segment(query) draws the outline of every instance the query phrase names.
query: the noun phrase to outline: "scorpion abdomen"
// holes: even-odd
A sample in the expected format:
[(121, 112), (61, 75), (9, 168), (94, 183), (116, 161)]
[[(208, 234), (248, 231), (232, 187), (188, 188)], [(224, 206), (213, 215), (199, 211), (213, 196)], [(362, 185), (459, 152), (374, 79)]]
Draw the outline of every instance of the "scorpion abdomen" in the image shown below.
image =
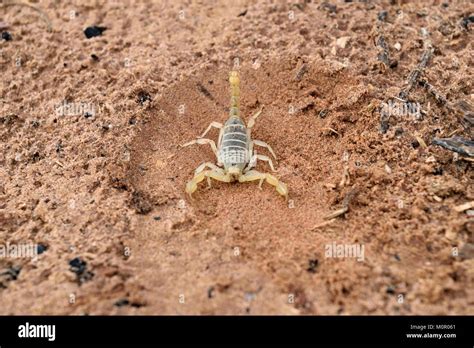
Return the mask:
[(244, 168), (249, 161), (248, 154), (249, 141), (247, 129), (243, 121), (238, 117), (230, 117), (224, 125), (224, 126), (219, 155), (225, 168), (234, 167)]

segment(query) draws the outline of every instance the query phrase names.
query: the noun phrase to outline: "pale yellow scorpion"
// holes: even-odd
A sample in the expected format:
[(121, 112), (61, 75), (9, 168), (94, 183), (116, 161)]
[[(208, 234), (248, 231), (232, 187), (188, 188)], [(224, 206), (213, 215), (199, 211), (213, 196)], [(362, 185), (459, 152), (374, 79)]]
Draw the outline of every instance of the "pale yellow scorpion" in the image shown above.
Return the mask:
[[(271, 185), (275, 186), (278, 193), (288, 199), (288, 189), (285, 183), (281, 182), (273, 175), (266, 173), (262, 173), (253, 169), (256, 165), (257, 160), (267, 161), (272, 171), (275, 171), (272, 161), (268, 156), (257, 154), (253, 147), (255, 145), (267, 148), (276, 160), (276, 156), (272, 148), (265, 142), (251, 139), (251, 131), (257, 117), (261, 114), (263, 107), (249, 119), (247, 127), (240, 116), (239, 103), (240, 90), (239, 87), (240, 81), (237, 71), (231, 71), (229, 79), (231, 90), (231, 104), (228, 118), (224, 125), (218, 122), (212, 122), (200, 137), (181, 146), (188, 146), (194, 144), (209, 144), (211, 147), (217, 159), (217, 165), (210, 162), (206, 162), (200, 165), (195, 171), (194, 177), (186, 185), (185, 191), (191, 196), (197, 189), (198, 184), (207, 178), (208, 187), (211, 187), (211, 179), (223, 182), (246, 182), (260, 180), (259, 185), (260, 190), (264, 180)], [(220, 129), (217, 147), (213, 140), (204, 138), (204, 136), (213, 128)]]

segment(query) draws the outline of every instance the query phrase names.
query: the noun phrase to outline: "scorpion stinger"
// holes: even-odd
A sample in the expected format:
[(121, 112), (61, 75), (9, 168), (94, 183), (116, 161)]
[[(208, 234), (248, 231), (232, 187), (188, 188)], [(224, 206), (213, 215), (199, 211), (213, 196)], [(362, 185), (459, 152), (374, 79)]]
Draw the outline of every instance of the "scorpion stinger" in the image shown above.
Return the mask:
[[(195, 144), (209, 144), (217, 158), (217, 166), (210, 162), (206, 162), (200, 165), (196, 170), (193, 179), (186, 184), (186, 192), (191, 196), (197, 189), (197, 185), (207, 178), (208, 186), (211, 187), (211, 178), (223, 182), (237, 182), (259, 181), (259, 189), (264, 181), (276, 187), (277, 192), (288, 199), (288, 190), (286, 185), (271, 174), (259, 172), (253, 169), (256, 166), (257, 160), (267, 161), (272, 171), (275, 171), (272, 160), (267, 156), (257, 154), (253, 147), (255, 145), (267, 148), (276, 161), (276, 156), (272, 148), (265, 142), (251, 139), (251, 132), (256, 120), (262, 112), (263, 107), (249, 119), (247, 127), (240, 116), (239, 100), (240, 94), (240, 81), (237, 71), (231, 71), (229, 79), (231, 91), (231, 99), (229, 116), (224, 125), (218, 122), (212, 122), (199, 138), (182, 145), (183, 147)], [(213, 140), (203, 138), (213, 128), (220, 129), (217, 146)]]

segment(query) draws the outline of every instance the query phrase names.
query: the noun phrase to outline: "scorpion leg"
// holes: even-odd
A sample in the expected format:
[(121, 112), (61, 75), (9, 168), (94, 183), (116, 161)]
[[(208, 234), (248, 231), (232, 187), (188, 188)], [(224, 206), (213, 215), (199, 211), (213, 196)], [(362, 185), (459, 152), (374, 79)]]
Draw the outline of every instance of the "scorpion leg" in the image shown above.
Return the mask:
[[(206, 163), (202, 163), (195, 171), (195, 175), (197, 175), (203, 171), (206, 167), (216, 171), (223, 172), (221, 168), (210, 162), (204, 162)], [(210, 177), (207, 177), (208, 188), (211, 188), (211, 182)]]
[(256, 155), (256, 159), (263, 161), (269, 162), (268, 163), (272, 171), (274, 172), (276, 171), (273, 165), (273, 163), (271, 159), (267, 156), (263, 155)]
[(217, 122), (212, 122), (199, 138), (204, 138), (204, 137), (211, 129), (212, 128), (222, 129), (223, 127), (223, 125), (221, 123)]
[(263, 110), (264, 105), (262, 108), (251, 117), (248, 122), (247, 127), (250, 130), (254, 126), (255, 122), (255, 120), (259, 117)]
[(271, 185), (275, 186), (278, 193), (288, 199), (288, 191), (287, 187), (285, 183), (281, 182), (274, 176), (270, 174), (266, 173), (262, 173), (255, 170), (251, 170), (239, 177), (239, 182), (246, 182), (260, 180), (259, 187), (260, 189), (264, 180)]
[(187, 183), (185, 191), (191, 196), (197, 189), (197, 185), (201, 182), (206, 178), (211, 178), (219, 181), (226, 182), (230, 182), (232, 177), (228, 174), (225, 174), (223, 170), (219, 168), (215, 169), (202, 171), (194, 176), (192, 180)]
[(257, 160), (259, 160), (268, 162), (269, 165), (272, 171), (274, 172), (276, 171), (273, 164), (272, 160), (267, 156), (263, 155), (259, 155), (255, 153), (254, 154), (250, 160), (248, 166), (246, 167), (245, 172), (247, 172), (251, 169), (255, 167), (256, 165)]
[(276, 161), (276, 156), (273, 150), (270, 145), (262, 141), (258, 140), (253, 140), (253, 143), (256, 145), (267, 148), (271, 154), (272, 154)]
[(196, 139), (180, 146), (183, 147), (189, 146), (195, 144), (209, 144), (211, 147), (217, 159), (218, 157), (217, 148), (215, 143), (213, 140), (204, 138), (200, 138)]

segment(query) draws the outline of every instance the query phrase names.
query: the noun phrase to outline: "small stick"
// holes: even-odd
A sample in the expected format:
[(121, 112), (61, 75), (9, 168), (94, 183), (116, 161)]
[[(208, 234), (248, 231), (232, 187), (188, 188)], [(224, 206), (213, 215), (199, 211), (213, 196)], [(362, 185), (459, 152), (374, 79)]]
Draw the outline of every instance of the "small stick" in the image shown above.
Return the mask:
[(379, 49), (379, 53), (377, 56), (377, 60), (381, 62), (382, 62), (385, 71), (389, 66), (390, 68), (390, 60), (389, 55), (388, 46), (385, 39), (383, 35), (379, 35), (377, 39), (376, 40), (376, 45)]
[(336, 220), (334, 219), (330, 219), (332, 220), (322, 222), (322, 223), (316, 225), (310, 230), (315, 230), (322, 227), (326, 226), (333, 223)]
[(205, 96), (211, 100), (214, 100), (214, 98), (210, 92), (200, 83), (198, 83), (197, 86), (199, 91)]
[(427, 145), (423, 139), (419, 136), (416, 135), (414, 136), (423, 149), (426, 149), (427, 147)]
[(45, 12), (39, 8), (33, 5), (26, 3), (15, 1), (7, 0), (2, 4), (0, 4), (0, 7), (5, 7), (18, 5), (16, 6), (22, 6), (27, 7), (39, 13), (44, 22), (46, 23), (47, 27), (47, 31), (50, 32), (52, 31), (52, 26), (51, 22), (49, 18)]
[(385, 37), (383, 33), (384, 22), (386, 18), (386, 11), (385, 14), (381, 16), (379, 14), (376, 26), (376, 32), (375, 45), (379, 52), (376, 59), (382, 63), (382, 71), (388, 70), (386, 69), (390, 67), (390, 57), (389, 48), (386, 41)]
[(322, 128), (324, 130), (328, 130), (338, 135), (340, 135), (337, 131), (332, 128), (326, 127)]
[(346, 195), (342, 203), (342, 208), (335, 211), (329, 214), (324, 217), (325, 220), (330, 220), (342, 215), (349, 211), (349, 204), (356, 192), (355, 188)]
[(474, 201), (470, 201), (472, 202), (468, 202), (455, 207), (454, 208), (455, 211), (458, 212), (463, 212), (470, 209), (474, 208)]
[(408, 94), (409, 94), (424, 71), (435, 49), (432, 47), (431, 40), (427, 39), (425, 41), (425, 49), (423, 53), (419, 63), (415, 69), (411, 71), (408, 77), (407, 86), (400, 91), (399, 96), (403, 100), (407, 101)]
[(428, 81), (424, 79), (420, 79), (419, 82), (420, 86), (424, 87), (430, 95), (434, 97), (438, 104), (445, 106), (451, 109), (451, 105), (448, 103), (447, 99), (432, 86)]
[(339, 184), (339, 187), (344, 187), (346, 185), (350, 185), (350, 177), (349, 172), (347, 164), (344, 168), (343, 173), (341, 180)]
[(474, 142), (457, 136), (449, 138), (434, 138), (432, 142), (433, 144), (438, 145), (447, 149), (458, 153), (464, 156), (474, 157)]
[[(431, 41), (428, 37), (429, 33), (425, 30), (423, 34), (424, 38), (424, 45), (425, 49), (421, 57), (420, 61), (414, 70), (410, 72), (409, 77), (408, 75), (406, 86), (401, 89), (397, 97), (402, 100), (405, 104), (408, 100), (408, 95), (415, 85), (424, 71), (434, 51)], [(389, 127), (389, 123), (390, 115), (384, 108), (380, 108), (380, 128), (382, 133), (384, 134), (388, 131)]]
[(308, 71), (308, 65), (305, 63), (304, 62), (298, 70), (295, 76), (295, 81), (301, 81), (301, 80), (306, 72)]
[(461, 130), (460, 128), (459, 128), (455, 130), (448, 135), (448, 138), (453, 136)]

